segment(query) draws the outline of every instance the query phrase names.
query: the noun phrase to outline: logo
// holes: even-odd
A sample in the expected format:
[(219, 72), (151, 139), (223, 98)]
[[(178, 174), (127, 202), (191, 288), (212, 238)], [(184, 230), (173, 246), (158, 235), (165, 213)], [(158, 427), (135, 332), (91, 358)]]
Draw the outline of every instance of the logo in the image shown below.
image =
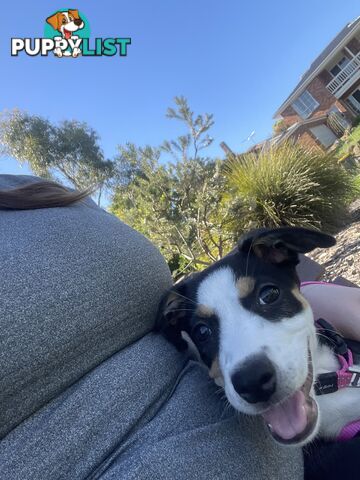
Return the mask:
[(88, 20), (83, 13), (75, 9), (59, 10), (46, 18), (44, 30), (44, 38), (11, 38), (11, 56), (18, 56), (20, 52), (30, 56), (47, 56), (51, 53), (60, 58), (65, 57), (76, 58), (80, 56), (88, 57), (109, 56), (127, 56), (127, 49), (131, 42), (131, 38), (126, 37), (102, 38), (96, 38), (91, 45), (90, 38), (90, 28)]

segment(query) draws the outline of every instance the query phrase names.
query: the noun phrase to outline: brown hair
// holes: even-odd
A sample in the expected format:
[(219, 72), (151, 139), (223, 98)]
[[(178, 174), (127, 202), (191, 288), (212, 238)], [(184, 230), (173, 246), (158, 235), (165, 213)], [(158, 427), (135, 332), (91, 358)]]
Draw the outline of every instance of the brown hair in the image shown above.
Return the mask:
[(61, 185), (51, 181), (38, 181), (40, 182), (23, 185), (13, 189), (7, 190), (0, 190), (0, 210), (19, 210), (44, 208), (61, 207), (67, 206), (84, 199), (92, 192), (90, 190), (78, 191), (72, 191)]

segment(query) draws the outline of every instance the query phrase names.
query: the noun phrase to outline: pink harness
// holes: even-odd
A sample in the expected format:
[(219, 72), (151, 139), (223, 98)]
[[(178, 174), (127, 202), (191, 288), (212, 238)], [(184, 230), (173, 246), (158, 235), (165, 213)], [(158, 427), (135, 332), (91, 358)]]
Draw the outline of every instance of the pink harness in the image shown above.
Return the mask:
[[(320, 338), (328, 339), (330, 344), (340, 363), (340, 368), (334, 372), (330, 372), (318, 375), (314, 386), (316, 395), (321, 395), (331, 393), (344, 388), (360, 388), (360, 368), (353, 363), (353, 354), (346, 342), (330, 324), (321, 318), (315, 322), (318, 331), (322, 333)], [(337, 437), (338, 442), (350, 439), (356, 436), (360, 431), (360, 419), (345, 425)]]
[[(321, 332), (321, 339), (325, 339), (334, 351), (340, 363), (340, 368), (336, 371), (318, 375), (314, 386), (316, 395), (322, 395), (334, 392), (343, 388), (360, 388), (360, 367), (354, 365), (353, 358), (353, 354), (346, 341), (329, 323), (322, 319), (318, 319), (315, 323), (318, 331)], [(360, 419), (348, 424), (342, 429), (337, 437), (337, 441), (344, 441), (353, 438), (360, 433)], [(337, 286), (336, 284), (321, 282), (303, 282), (300, 287), (311, 284), (323, 284)]]

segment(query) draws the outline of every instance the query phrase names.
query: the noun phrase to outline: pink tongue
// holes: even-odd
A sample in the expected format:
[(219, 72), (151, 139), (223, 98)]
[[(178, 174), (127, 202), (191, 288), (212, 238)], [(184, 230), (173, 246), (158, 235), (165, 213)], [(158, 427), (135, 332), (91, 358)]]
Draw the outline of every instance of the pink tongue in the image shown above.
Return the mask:
[(71, 32), (66, 30), (65, 28), (64, 30), (65, 38), (68, 39), (71, 37)]
[(270, 426), (274, 433), (275, 433), (284, 440), (289, 440), (293, 438), (297, 435), (303, 432), (307, 424), (307, 420), (306, 399), (304, 393), (300, 390), (282, 403), (275, 406), (266, 411), (263, 415), (264, 419)]

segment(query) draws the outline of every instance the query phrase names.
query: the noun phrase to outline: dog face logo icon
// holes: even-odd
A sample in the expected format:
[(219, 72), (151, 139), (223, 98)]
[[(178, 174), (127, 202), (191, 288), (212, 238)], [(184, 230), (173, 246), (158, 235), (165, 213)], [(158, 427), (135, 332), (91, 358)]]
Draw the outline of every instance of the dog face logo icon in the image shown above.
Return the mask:
[(66, 12), (58, 12), (47, 18), (46, 20), (53, 28), (61, 33), (63, 37), (68, 40), (72, 36), (74, 32), (84, 28), (84, 21), (80, 18), (78, 10), (70, 10), (70, 9)]
[[(76, 40), (80, 37), (74, 35), (75, 33), (84, 28), (85, 24), (82, 18), (81, 18), (77, 9), (70, 9), (66, 11), (59, 11), (55, 13), (46, 19), (46, 22), (55, 30), (61, 33), (61, 37), (67, 41), (72, 40), (72, 39)], [(82, 54), (81, 49), (77, 46), (72, 46), (72, 52), (62, 49), (61, 47), (55, 48), (54, 53), (57, 57), (68, 56), (76, 57)]]

